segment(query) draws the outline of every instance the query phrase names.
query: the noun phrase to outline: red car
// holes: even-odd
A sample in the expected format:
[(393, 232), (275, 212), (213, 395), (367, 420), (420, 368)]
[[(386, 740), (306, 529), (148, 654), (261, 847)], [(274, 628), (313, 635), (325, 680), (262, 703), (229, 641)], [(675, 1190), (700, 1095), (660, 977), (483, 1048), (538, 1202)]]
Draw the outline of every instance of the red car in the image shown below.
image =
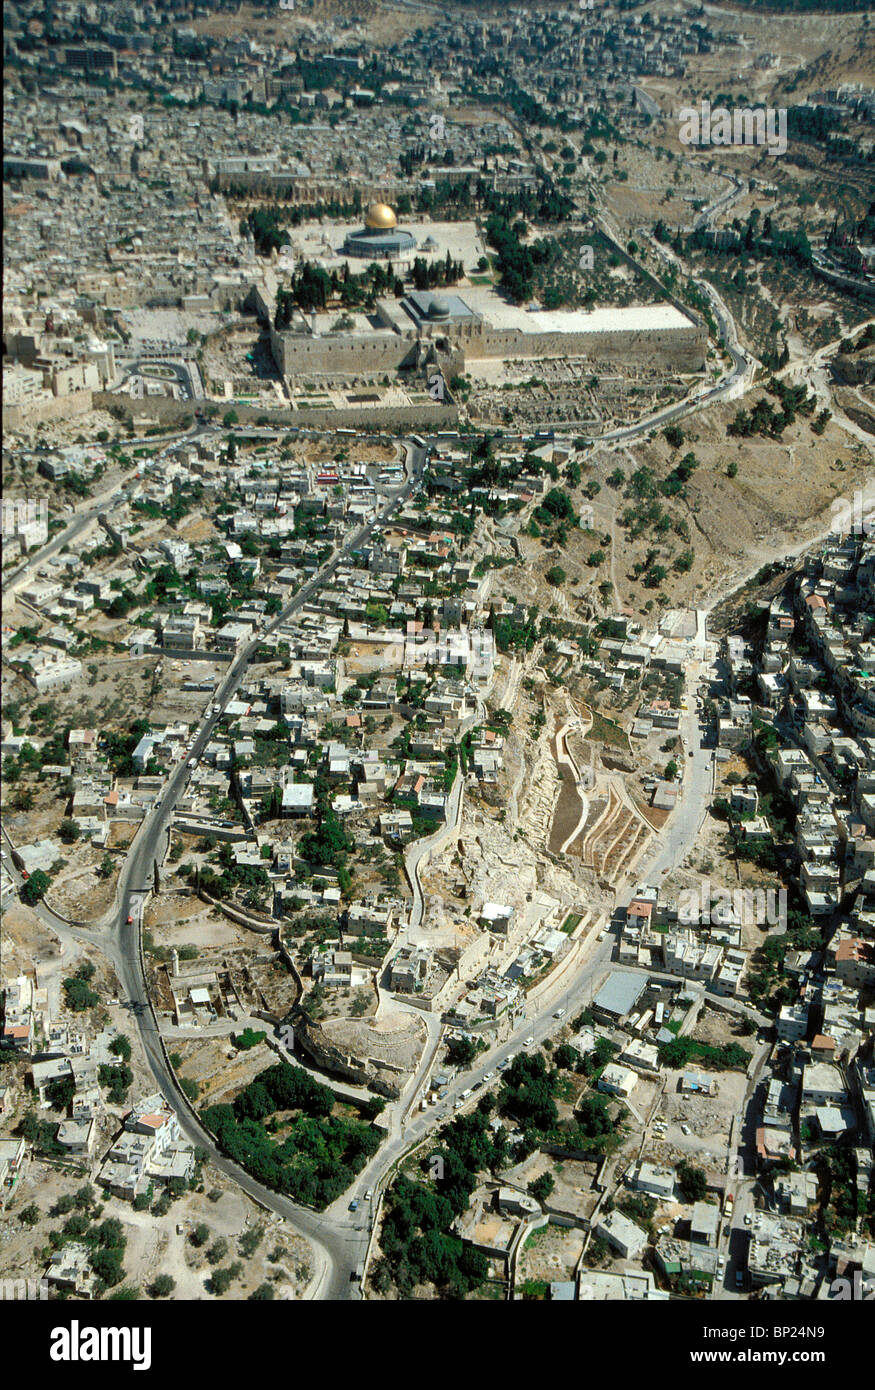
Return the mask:
[(127, 920), (127, 924), (132, 924), (133, 922), (133, 916), (129, 914), (126, 920)]

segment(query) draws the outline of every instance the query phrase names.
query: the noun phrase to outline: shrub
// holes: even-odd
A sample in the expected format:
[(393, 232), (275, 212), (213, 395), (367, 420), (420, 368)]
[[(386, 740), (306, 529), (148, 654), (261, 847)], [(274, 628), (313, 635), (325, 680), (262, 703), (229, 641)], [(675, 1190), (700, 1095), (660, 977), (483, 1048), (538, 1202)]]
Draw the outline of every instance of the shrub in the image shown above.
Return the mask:
[(217, 1269), (212, 1274), (209, 1281), (210, 1291), (217, 1296), (226, 1293), (231, 1284), (232, 1280), (231, 1270), (227, 1269)]

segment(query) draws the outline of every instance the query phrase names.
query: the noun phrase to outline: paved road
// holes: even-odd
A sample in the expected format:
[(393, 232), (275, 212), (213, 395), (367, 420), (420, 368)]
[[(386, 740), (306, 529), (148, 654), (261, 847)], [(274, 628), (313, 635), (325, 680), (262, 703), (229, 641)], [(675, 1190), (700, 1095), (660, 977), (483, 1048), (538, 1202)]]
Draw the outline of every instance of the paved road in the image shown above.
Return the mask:
[[(251, 1196), (292, 1223), (314, 1243), (321, 1266), (316, 1294), (322, 1298), (339, 1299), (359, 1296), (351, 1277), (363, 1256), (367, 1235), (366, 1227), (334, 1221), (311, 1212), (265, 1188), (220, 1153), (208, 1132), (202, 1127), (183, 1098), (161, 1043), (148, 993), (141, 954), (141, 919), (143, 895), (152, 888), (154, 862), (163, 858), (169, 828), (177, 802), (222, 713), (241, 685), (250, 660), (266, 634), (262, 633), (252, 639), (231, 664), (219, 686), (184, 761), (172, 772), (158, 802), (141, 825), (120, 875), (118, 912), (100, 943), (115, 966), (151, 1070), (164, 1097), (179, 1116), (181, 1128), (189, 1139), (206, 1149), (213, 1163), (242, 1187)], [(409, 445), (406, 481), (375, 519), (358, 530), (268, 625), (266, 632), (272, 632), (291, 617), (332, 577), (339, 565), (405, 502), (421, 479), (426, 450)]]
[[(353, 1215), (346, 1210), (349, 1192), (324, 1214), (318, 1215), (263, 1187), (220, 1153), (181, 1093), (161, 1043), (146, 985), (141, 950), (141, 906), (151, 886), (154, 860), (162, 861), (173, 812), (187, 781), (225, 707), (238, 691), (252, 656), (265, 634), (258, 634), (235, 659), (222, 680), (183, 763), (171, 775), (160, 798), (139, 829), (120, 877), (118, 911), (104, 932), (72, 933), (101, 946), (115, 967), (157, 1085), (176, 1113), (185, 1136), (206, 1150), (212, 1162), (266, 1208), (279, 1214), (314, 1244), (319, 1268), (311, 1296), (336, 1300), (361, 1297), (356, 1275), (368, 1242), (371, 1207)], [(412, 1146), (423, 1140), (457, 1108), (474, 1103), (482, 1085), (496, 1080), (497, 1066), (522, 1048), (537, 1046), (560, 1026), (557, 1010), (571, 1016), (591, 1000), (610, 962), (614, 938), (599, 942), (571, 980), (540, 1002), (538, 1012), (528, 1020), (522, 1013), (511, 1036), (479, 1058), (475, 1069), (454, 1079), (442, 1104), (404, 1118), (405, 1108), (415, 1101), (436, 1055), (441, 1030), (432, 1026), (421, 1062), (399, 1105), (389, 1116), (389, 1136), (351, 1190), (356, 1194), (384, 1185), (395, 1162)], [(674, 867), (696, 841), (703, 807), (710, 793), (710, 753), (700, 747), (695, 715), (689, 714), (684, 734), (694, 753), (684, 780), (684, 793), (666, 836), (644, 874), (651, 880), (664, 867)], [(421, 478), (427, 450), (408, 445), (408, 479), (373, 521), (362, 527), (270, 623), (271, 632), (296, 613), (334, 573), (341, 562), (407, 499)]]
[(723, 1280), (714, 1280), (711, 1298), (722, 1300), (745, 1296), (745, 1291), (736, 1285), (736, 1272), (746, 1270), (750, 1228), (754, 1207), (754, 1190), (757, 1172), (755, 1141), (757, 1122), (760, 1116), (760, 1102), (756, 1093), (774, 1044), (769, 1037), (758, 1036), (743, 1099), (733, 1130), (734, 1155), (730, 1150), (726, 1192), (733, 1195), (734, 1201), (731, 1216), (723, 1221), (718, 1248), (727, 1257)]
[[(178, 1114), (186, 1136), (206, 1149), (212, 1161), (261, 1203), (286, 1218), (315, 1244), (321, 1264), (317, 1296), (334, 1299), (361, 1297), (355, 1274), (364, 1257), (373, 1207), (368, 1203), (354, 1215), (348, 1211), (348, 1201), (385, 1184), (396, 1161), (465, 1104), (473, 1104), (490, 1071), (496, 1073), (499, 1064), (526, 1046), (536, 1047), (560, 1026), (557, 1010), (572, 1015), (590, 1002), (610, 962), (613, 941), (610, 936), (600, 943), (565, 987), (528, 1020), (523, 1013), (511, 1037), (479, 1058), (476, 1068), (457, 1077), (443, 1102), (404, 1119), (405, 1109), (417, 1099), (435, 1057), (441, 1032), (428, 1017), (429, 1038), (417, 1071), (398, 1106), (389, 1115), (390, 1131), (380, 1150), (349, 1191), (320, 1217), (266, 1189), (221, 1155), (184, 1100), (161, 1045), (148, 996), (140, 954), (140, 905), (142, 892), (151, 886), (153, 860), (161, 857), (173, 810), (188, 777), (189, 765), (198, 759), (219, 717), (213, 706), (224, 708), (240, 686), (249, 660), (260, 639), (254, 639), (237, 657), (222, 682), (185, 763), (173, 772), (161, 799), (137, 835), (123, 870), (120, 909), (112, 935), (117, 938), (112, 955), (140, 1032), (148, 1062), (162, 1093)], [(365, 541), (375, 527), (407, 498), (421, 475), (426, 451), (411, 446), (408, 459), (409, 480), (379, 518), (358, 532), (270, 624), (276, 628), (301, 607), (334, 572), (341, 560)], [(679, 817), (680, 828), (668, 841), (673, 858), (681, 858), (695, 841), (704, 793), (710, 790), (710, 755), (698, 748), (693, 781), (686, 784), (690, 813)], [(651, 877), (667, 852), (663, 847), (647, 873)], [(462, 1100), (463, 1091), (472, 1091), (467, 1101)]]
[(696, 216), (691, 227), (685, 230), (698, 230), (709, 226), (717, 215), (725, 213), (732, 204), (747, 191), (747, 182), (734, 175), (728, 174), (724, 176), (731, 180), (732, 186), (712, 203), (705, 208)]
[[(89, 499), (89, 503), (85, 509), (77, 513), (67, 526), (37, 551), (30, 555), (16, 568), (3, 576), (3, 589), (8, 596), (26, 581), (35, 571), (64, 546), (70, 544), (91, 524), (96, 521), (98, 513), (102, 511), (110, 513), (113, 509), (111, 503), (114, 496), (141, 471), (139, 466), (119, 476), (114, 484), (96, 497)], [(161, 440), (160, 447), (165, 448), (182, 439), (208, 432), (194, 424), (190, 429)]]
[[(405, 869), (412, 888), (413, 898), (409, 920), (409, 928), (417, 928), (421, 925), (424, 913), (424, 902), (419, 875), (419, 869), (423, 859), (436, 851), (457, 832), (464, 789), (465, 779), (460, 766), (452, 789), (447, 800), (446, 821), (434, 834), (423, 840), (415, 841), (408, 851), (405, 860)], [(462, 737), (467, 730), (463, 725), (459, 732)], [(398, 941), (399, 946), (404, 942)]]

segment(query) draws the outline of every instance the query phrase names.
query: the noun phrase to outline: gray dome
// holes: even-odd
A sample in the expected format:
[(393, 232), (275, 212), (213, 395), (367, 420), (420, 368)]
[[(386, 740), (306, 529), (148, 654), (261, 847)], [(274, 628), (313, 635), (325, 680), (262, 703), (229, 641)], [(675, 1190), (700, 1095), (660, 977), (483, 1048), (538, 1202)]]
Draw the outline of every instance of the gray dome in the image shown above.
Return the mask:
[(428, 306), (427, 312), (429, 319), (445, 319), (450, 317), (451, 309), (447, 300), (439, 296), (433, 295)]

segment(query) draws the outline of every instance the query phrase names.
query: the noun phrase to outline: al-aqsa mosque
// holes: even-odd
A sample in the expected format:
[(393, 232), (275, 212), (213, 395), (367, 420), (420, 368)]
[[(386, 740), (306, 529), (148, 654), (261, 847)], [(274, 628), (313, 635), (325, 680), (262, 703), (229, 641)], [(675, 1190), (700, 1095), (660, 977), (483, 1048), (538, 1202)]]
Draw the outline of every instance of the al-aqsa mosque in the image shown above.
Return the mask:
[(417, 248), (416, 238), (408, 231), (398, 226), (395, 211), (386, 203), (374, 202), (368, 207), (363, 228), (347, 233), (343, 245), (343, 255), (369, 260), (392, 259), (406, 254)]

